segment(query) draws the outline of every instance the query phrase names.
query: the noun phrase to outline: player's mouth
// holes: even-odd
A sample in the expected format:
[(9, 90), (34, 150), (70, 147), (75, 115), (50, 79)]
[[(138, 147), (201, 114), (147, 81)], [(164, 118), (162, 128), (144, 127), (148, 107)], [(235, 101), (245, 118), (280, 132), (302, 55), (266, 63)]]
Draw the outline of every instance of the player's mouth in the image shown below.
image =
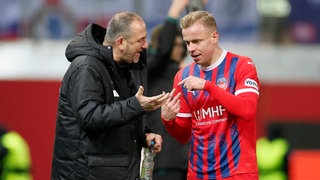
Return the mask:
[(191, 55), (192, 59), (196, 62), (200, 60), (200, 55)]

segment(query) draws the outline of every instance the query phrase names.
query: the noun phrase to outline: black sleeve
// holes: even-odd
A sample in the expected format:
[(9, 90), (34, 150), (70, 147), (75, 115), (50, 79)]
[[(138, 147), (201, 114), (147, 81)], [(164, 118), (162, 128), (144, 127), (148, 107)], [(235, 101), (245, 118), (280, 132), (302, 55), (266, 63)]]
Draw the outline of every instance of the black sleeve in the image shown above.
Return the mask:
[(79, 119), (82, 126), (86, 130), (91, 132), (100, 131), (109, 128), (119, 127), (132, 121), (136, 118), (145, 113), (135, 96), (130, 97), (124, 100), (117, 101), (110, 104), (106, 104), (103, 96), (112, 96), (104, 93), (112, 93), (112, 88), (110, 92), (106, 90), (103, 84), (101, 75), (97, 69), (88, 65), (84, 65), (78, 68), (78, 70), (74, 72), (68, 87), (70, 92), (70, 97), (72, 105), (73, 110), (77, 119)]

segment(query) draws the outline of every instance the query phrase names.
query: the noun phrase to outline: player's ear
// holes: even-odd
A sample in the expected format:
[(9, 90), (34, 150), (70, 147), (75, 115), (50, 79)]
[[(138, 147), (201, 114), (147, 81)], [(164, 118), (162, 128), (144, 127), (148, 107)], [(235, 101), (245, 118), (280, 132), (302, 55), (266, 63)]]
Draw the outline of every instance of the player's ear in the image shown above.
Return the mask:
[(219, 34), (218, 31), (213, 31), (215, 32), (211, 33), (211, 35), (210, 35), (212, 39), (213, 44), (219, 43), (218, 42), (219, 38)]

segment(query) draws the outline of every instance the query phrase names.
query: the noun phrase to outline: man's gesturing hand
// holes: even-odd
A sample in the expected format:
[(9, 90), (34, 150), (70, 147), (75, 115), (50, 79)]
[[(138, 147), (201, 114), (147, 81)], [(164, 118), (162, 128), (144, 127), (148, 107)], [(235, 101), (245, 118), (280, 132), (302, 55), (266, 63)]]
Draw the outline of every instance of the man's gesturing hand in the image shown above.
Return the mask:
[(140, 86), (138, 91), (135, 96), (138, 100), (140, 104), (145, 111), (150, 111), (154, 110), (158, 108), (165, 103), (167, 99), (168, 99), (170, 94), (168, 93), (162, 92), (164, 93), (155, 96), (149, 97), (143, 95), (144, 89), (142, 86)]

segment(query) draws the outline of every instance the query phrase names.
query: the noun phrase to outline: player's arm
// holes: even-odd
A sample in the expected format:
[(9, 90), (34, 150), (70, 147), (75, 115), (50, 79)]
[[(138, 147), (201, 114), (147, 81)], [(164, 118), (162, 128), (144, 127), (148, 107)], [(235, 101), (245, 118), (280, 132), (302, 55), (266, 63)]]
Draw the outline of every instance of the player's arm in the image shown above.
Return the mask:
[(214, 83), (210, 81), (206, 81), (205, 85), (204, 90), (208, 91), (210, 95), (214, 97), (218, 102), (231, 113), (235, 115), (240, 117), (245, 120), (250, 120), (254, 118), (255, 118), (257, 107), (258, 98), (258, 94), (251, 92), (250, 91), (241, 93), (237, 95), (232, 94), (219, 87)]
[(241, 57), (245, 60), (240, 61), (234, 76), (235, 82), (235, 90), (234, 94), (224, 90), (224, 89), (220, 88), (212, 82), (207, 82), (204, 89), (207, 91), (218, 101), (230, 112), (235, 115), (240, 117), (245, 120), (255, 119), (257, 108), (259, 93), (259, 82), (255, 66), (251, 59), (247, 57)]
[(191, 135), (191, 114), (189, 113), (182, 113), (185, 112), (189, 112), (185, 109), (188, 107), (186, 102), (183, 96), (181, 96), (181, 88), (176, 85), (178, 81), (179, 77), (177, 75), (174, 80), (175, 85), (172, 91), (171, 91), (169, 100), (162, 106), (161, 107), (161, 115), (162, 121), (168, 132), (179, 142), (183, 144), (187, 143)]
[[(178, 83), (178, 85), (181, 85), (191, 91), (194, 90), (205, 90), (213, 97), (224, 107), (230, 112), (235, 115), (240, 117), (245, 120), (250, 120), (255, 118), (257, 107), (259, 92), (259, 84), (257, 75), (255, 67), (250, 59), (249, 59), (238, 66), (240, 70), (235, 74), (236, 84), (235, 90), (235, 94), (229, 93), (231, 92), (226, 91), (218, 86), (213, 82), (202, 79), (196, 77), (190, 76), (183, 80)], [(247, 62), (252, 63), (252, 64), (248, 64)]]
[(182, 144), (186, 144), (189, 140), (191, 136), (191, 118), (185, 118), (177, 117), (174, 119), (169, 121), (162, 118), (162, 121), (165, 127), (169, 134), (173, 136), (178, 142)]

